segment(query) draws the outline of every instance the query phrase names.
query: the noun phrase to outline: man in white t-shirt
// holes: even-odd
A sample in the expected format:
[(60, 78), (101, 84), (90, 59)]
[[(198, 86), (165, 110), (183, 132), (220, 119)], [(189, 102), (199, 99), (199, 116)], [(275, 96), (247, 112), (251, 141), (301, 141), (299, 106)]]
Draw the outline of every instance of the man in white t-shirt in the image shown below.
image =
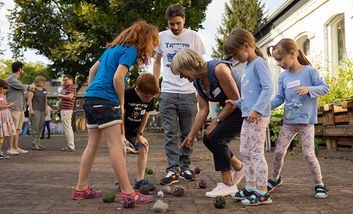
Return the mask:
[(196, 31), (184, 28), (185, 20), (185, 12), (183, 7), (179, 4), (170, 5), (166, 10), (165, 15), (169, 29), (159, 33), (160, 39), (159, 46), (155, 49), (156, 53), (153, 68), (153, 74), (158, 78), (160, 77), (161, 65), (161, 60), (163, 57), (163, 78), (160, 97), (160, 106), (159, 110), (163, 125), (166, 143), (165, 147), (168, 163), (166, 170), (167, 174), (160, 182), (161, 185), (169, 185), (178, 182), (179, 176), (188, 181), (193, 181), (194, 177), (189, 170), (191, 149), (183, 149), (183, 151), (177, 150), (180, 144), (188, 134), (192, 126), (197, 110), (195, 88), (187, 79), (181, 79), (180, 76), (173, 74), (170, 69), (170, 65), (175, 54), (182, 48), (192, 48), (196, 50), (201, 54), (205, 54), (205, 49), (202, 41)]

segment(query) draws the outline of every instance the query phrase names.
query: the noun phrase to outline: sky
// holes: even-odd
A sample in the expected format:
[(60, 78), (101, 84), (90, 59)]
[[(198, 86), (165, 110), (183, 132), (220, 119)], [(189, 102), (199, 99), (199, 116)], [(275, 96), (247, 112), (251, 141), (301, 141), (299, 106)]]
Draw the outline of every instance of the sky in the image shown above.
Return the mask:
[[(207, 53), (205, 56), (206, 60), (210, 59), (210, 56), (212, 52), (212, 47), (215, 46), (215, 40), (217, 33), (217, 29), (221, 22), (223, 14), (225, 1), (229, 3), (229, 0), (212, 0), (208, 7), (206, 11), (206, 18), (203, 24), (204, 29), (200, 29), (198, 32), (204, 43)], [(0, 50), (5, 50), (4, 55), (0, 55), (0, 59), (11, 59), (12, 55), (11, 51), (8, 45), (9, 37), (8, 39), (9, 29), (9, 23), (6, 17), (7, 14), (9, 14), (8, 10), (14, 8), (14, 4), (13, 0), (1, 0), (5, 3), (0, 12)], [(29, 50), (24, 53), (24, 57), (25, 61), (30, 62), (41, 62), (46, 64), (51, 63), (46, 57), (36, 54), (34, 50)], [(268, 15), (272, 14), (279, 7), (287, 0), (261, 0), (264, 4)]]

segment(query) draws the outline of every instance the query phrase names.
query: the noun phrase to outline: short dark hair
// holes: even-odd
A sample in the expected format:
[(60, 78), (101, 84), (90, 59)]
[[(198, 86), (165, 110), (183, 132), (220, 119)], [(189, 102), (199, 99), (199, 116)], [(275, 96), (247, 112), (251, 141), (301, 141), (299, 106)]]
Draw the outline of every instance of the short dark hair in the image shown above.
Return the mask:
[(180, 4), (173, 4), (169, 6), (168, 7), (165, 12), (165, 17), (167, 21), (168, 19), (173, 17), (180, 16), (184, 18), (185, 18), (185, 11), (182, 5)]
[(74, 79), (73, 75), (69, 74), (66, 74), (63, 76), (69, 79), (74, 80)]
[(7, 89), (8, 89), (8, 85), (6, 81), (2, 79), (0, 79), (0, 88)]
[(12, 63), (12, 72), (15, 73), (19, 71), (19, 69), (23, 68), (24, 66), (24, 64), (23, 63), (19, 61), (16, 61)]

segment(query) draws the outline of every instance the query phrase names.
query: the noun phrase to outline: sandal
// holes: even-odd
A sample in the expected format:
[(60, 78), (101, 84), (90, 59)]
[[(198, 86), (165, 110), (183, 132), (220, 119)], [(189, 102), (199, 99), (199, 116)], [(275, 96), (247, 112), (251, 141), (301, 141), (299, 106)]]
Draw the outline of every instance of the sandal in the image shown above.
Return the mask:
[(315, 185), (315, 198), (321, 199), (329, 197), (328, 196), (328, 190), (325, 185)]
[(268, 192), (264, 195), (262, 195), (259, 193), (255, 191), (252, 196), (245, 198), (247, 199), (242, 200), (241, 203), (246, 206), (250, 206), (263, 205), (261, 204), (267, 205), (272, 203), (272, 199), (271, 199), (269, 194)]
[(276, 180), (278, 181), (274, 181), (273, 179), (268, 179), (267, 188), (267, 189), (269, 193), (273, 191), (276, 187), (280, 186), (282, 183), (281, 177), (280, 177)]

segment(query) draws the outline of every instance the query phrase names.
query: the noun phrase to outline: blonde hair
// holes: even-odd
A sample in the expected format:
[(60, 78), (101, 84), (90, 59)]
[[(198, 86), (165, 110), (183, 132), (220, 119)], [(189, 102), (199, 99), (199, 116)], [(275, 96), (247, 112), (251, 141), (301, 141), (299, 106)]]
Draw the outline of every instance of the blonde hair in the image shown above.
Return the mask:
[(298, 48), (296, 43), (293, 39), (287, 38), (283, 38), (285, 39), (282, 39), (275, 45), (267, 47), (267, 52), (268, 56), (272, 57), (274, 52), (282, 56), (282, 57), (288, 54), (289, 54), (290, 51), (293, 51), (297, 53), (298, 57), (297, 56), (298, 62), (302, 65), (311, 65), (310, 61), (308, 60), (302, 50)]
[(195, 69), (197, 72), (205, 63), (205, 61), (202, 55), (193, 49), (189, 48), (183, 48), (174, 56), (170, 67), (173, 74), (178, 75), (182, 73), (186, 70)]
[(46, 78), (43, 76), (37, 76), (34, 81), (34, 84), (37, 86), (39, 86), (40, 82), (46, 82)]
[(117, 45), (132, 45), (138, 50), (137, 65), (138, 66), (144, 65), (148, 64), (149, 60), (153, 53), (154, 48), (158, 45), (159, 41), (159, 31), (157, 27), (144, 21), (140, 20), (135, 22), (132, 26), (122, 31), (112, 42), (107, 44), (107, 48), (112, 48)]
[(141, 92), (148, 95), (154, 95), (152, 96), (159, 94), (160, 90), (159, 85), (159, 80), (153, 74), (149, 73), (143, 73), (139, 75), (136, 82), (136, 86), (140, 92)]
[(256, 45), (255, 39), (253, 35), (249, 31), (239, 28), (235, 28), (230, 34), (226, 40), (223, 48), (226, 55), (233, 55), (239, 51), (244, 45), (246, 43), (251, 47), (255, 49), (255, 51), (256, 55), (261, 57), (264, 58), (264, 57), (261, 51)]

